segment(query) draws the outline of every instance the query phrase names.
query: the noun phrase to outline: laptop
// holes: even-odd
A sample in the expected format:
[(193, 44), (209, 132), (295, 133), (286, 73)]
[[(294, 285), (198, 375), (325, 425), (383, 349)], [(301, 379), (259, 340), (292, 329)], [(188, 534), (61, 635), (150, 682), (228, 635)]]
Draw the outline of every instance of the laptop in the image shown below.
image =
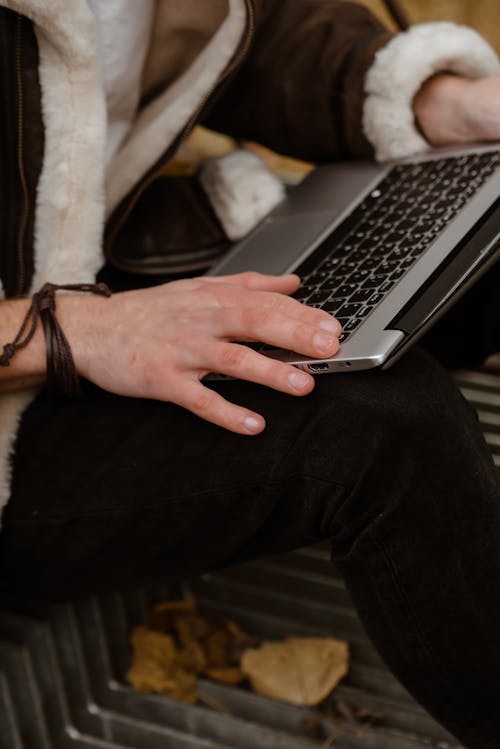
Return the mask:
[(389, 367), (418, 339), (500, 258), (500, 144), (472, 149), (435, 151), (418, 158), (382, 165), (360, 162), (339, 163), (317, 168), (299, 186), (291, 189), (287, 197), (261, 224), (210, 271), (210, 275), (230, 274), (251, 270), (274, 274), (296, 272), (301, 278), (301, 287), (294, 296), (303, 303), (325, 310), (340, 320), (343, 327), (338, 354), (329, 359), (312, 359), (294, 352), (263, 345), (257, 348), (265, 354), (315, 374)]

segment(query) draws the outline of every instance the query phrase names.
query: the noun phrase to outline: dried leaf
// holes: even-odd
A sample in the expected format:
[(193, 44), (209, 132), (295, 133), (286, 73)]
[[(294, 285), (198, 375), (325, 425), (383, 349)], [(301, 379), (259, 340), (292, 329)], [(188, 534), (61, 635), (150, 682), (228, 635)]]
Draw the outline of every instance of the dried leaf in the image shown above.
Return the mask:
[(210, 631), (210, 625), (207, 619), (199, 615), (185, 615), (181, 614), (173, 617), (173, 624), (178, 641), (182, 644), (188, 645), (194, 641), (200, 640), (208, 635)]
[(153, 611), (158, 612), (169, 612), (189, 614), (196, 614), (197, 608), (196, 600), (191, 599), (182, 599), (174, 601), (166, 601), (158, 603), (153, 606)]
[(134, 652), (132, 665), (127, 674), (127, 680), (138, 691), (150, 691), (168, 695), (173, 698), (192, 703), (196, 702), (196, 675), (181, 667), (177, 660), (178, 654), (172, 637), (168, 635), (142, 627), (138, 627), (133, 630), (131, 638)]
[(204, 671), (207, 666), (207, 660), (203, 647), (197, 642), (192, 640), (192, 642), (179, 649), (176, 656), (176, 663), (180, 666), (190, 671), (197, 673)]
[(147, 624), (150, 628), (166, 632), (173, 633), (175, 620), (177, 616), (186, 615), (195, 615), (197, 610), (197, 605), (195, 600), (191, 599), (182, 600), (165, 601), (154, 605), (150, 611)]
[(212, 632), (203, 642), (209, 665), (215, 668), (224, 668), (232, 665), (231, 644), (231, 638), (225, 627), (220, 627)]
[(348, 643), (329, 638), (289, 638), (282, 643), (266, 643), (258, 649), (247, 650), (243, 655), (241, 665), (243, 673), (249, 678), (252, 688), (259, 693), (300, 705), (310, 706), (316, 705), (323, 700), (346, 674), (348, 670)]
[(205, 676), (218, 682), (228, 685), (238, 685), (244, 680), (245, 676), (240, 668), (236, 667), (227, 667), (225, 668), (208, 668), (203, 672)]

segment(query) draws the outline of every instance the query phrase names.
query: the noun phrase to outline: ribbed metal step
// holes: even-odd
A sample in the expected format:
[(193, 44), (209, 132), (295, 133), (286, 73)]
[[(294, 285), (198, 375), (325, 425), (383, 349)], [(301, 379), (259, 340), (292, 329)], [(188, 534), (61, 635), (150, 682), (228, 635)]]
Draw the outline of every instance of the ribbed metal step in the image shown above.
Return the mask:
[[(0, 749), (253, 749), (348, 749), (459, 749), (454, 741), (420, 708), (387, 670), (364, 633), (341, 579), (330, 564), (327, 546), (315, 546), (208, 575), (187, 584), (116, 594), (53, 608), (41, 619), (8, 614), (0, 614)], [(349, 640), (352, 658), (350, 673), (331, 697), (356, 711), (362, 709), (381, 716), (378, 722), (357, 736), (350, 722), (342, 718), (332, 721), (318, 711), (290, 705), (251, 693), (247, 689), (227, 687), (204, 679), (199, 685), (205, 704), (191, 706), (155, 695), (135, 693), (123, 679), (130, 663), (129, 636), (132, 626), (146, 622), (152, 603), (185, 593), (195, 595), (203, 612), (230, 616), (261, 638), (317, 634), (342, 637)], [(474, 404), (496, 462), (500, 467), (500, 375), (461, 371), (456, 377), (463, 394)]]

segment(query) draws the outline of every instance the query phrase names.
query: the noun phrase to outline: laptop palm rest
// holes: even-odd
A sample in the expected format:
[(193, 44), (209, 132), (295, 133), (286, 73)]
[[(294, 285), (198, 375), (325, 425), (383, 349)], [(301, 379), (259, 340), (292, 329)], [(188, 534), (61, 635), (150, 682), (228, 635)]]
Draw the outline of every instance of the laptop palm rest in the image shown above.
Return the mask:
[(291, 267), (295, 267), (304, 254), (308, 254), (314, 241), (339, 215), (338, 210), (305, 213), (295, 216), (271, 218), (266, 221), (247, 238), (240, 242), (237, 246), (210, 274), (219, 275), (237, 273), (252, 270), (278, 275), (289, 271)]

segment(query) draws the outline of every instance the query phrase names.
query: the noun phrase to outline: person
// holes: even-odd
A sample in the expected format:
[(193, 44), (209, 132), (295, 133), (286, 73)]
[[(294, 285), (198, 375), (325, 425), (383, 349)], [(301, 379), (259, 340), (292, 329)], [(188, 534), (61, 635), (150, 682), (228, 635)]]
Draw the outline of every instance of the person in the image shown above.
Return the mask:
[[(0, 10), (2, 61), (2, 196), (0, 271), (5, 297), (0, 303), (1, 455), (0, 496), (5, 507), (0, 542), (0, 587), (4, 607), (21, 598), (48, 601), (156, 579), (175, 579), (327, 539), (369, 634), (392, 670), (428, 710), (470, 749), (497, 749), (500, 745), (500, 605), (500, 492), (497, 474), (471, 408), (464, 401), (444, 367), (478, 363), (500, 346), (497, 266), (439, 323), (423, 342), (389, 370), (314, 378), (262, 355), (240, 342), (261, 341), (312, 356), (333, 356), (338, 349), (339, 324), (324, 312), (301, 305), (291, 296), (300, 282), (295, 276), (273, 277), (251, 273), (217, 279), (194, 274), (152, 286), (136, 273), (129, 276), (129, 290), (111, 294), (93, 281), (106, 256), (130, 266), (120, 253), (140, 209), (145, 246), (157, 247), (151, 224), (168, 213), (168, 201), (144, 208), (156, 178), (194, 124), (198, 121), (238, 138), (252, 139), (286, 154), (316, 161), (372, 155), (384, 159), (421, 152), (436, 145), (500, 139), (500, 65), (494, 52), (473, 30), (451, 24), (427, 24), (393, 36), (364, 8), (345, 1), (301, 0), (109, 1), (2, 0)], [(270, 180), (245, 158), (217, 166), (211, 198), (220, 225), (234, 225), (249, 206), (233, 209), (226, 197), (244, 184), (258, 204)], [(161, 235), (174, 235), (180, 222), (191, 224), (199, 211), (191, 200), (187, 220), (176, 210), (161, 225)], [(236, 378), (215, 384), (202, 381), (211, 370)], [(56, 285), (71, 285), (69, 293), (58, 293)]]

